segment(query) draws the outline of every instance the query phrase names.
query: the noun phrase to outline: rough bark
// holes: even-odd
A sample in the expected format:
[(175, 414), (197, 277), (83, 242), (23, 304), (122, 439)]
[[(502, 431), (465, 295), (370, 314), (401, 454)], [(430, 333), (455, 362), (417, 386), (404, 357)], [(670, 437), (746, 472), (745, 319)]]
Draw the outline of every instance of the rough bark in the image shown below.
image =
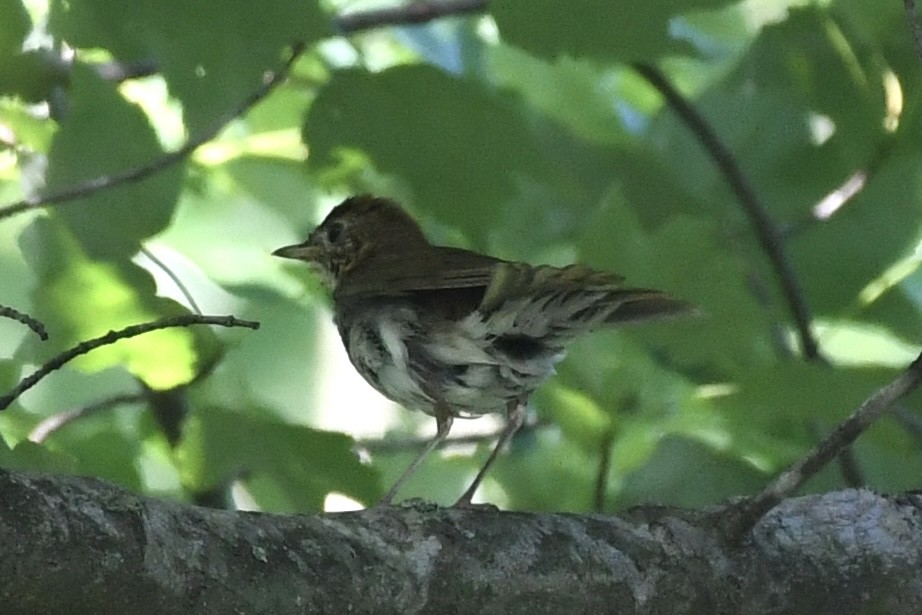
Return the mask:
[(97, 479), (0, 471), (0, 611), (4, 613), (481, 613), (670, 613), (918, 613), (922, 607), (922, 495), (883, 496), (862, 489), (789, 499), (763, 519), (743, 542), (735, 547), (722, 540), (721, 527), (730, 508), (695, 511), (646, 506), (615, 516), (501, 512), (493, 510), (447, 509), (424, 505), (377, 508), (354, 513), (289, 516), (212, 510), (139, 496)]

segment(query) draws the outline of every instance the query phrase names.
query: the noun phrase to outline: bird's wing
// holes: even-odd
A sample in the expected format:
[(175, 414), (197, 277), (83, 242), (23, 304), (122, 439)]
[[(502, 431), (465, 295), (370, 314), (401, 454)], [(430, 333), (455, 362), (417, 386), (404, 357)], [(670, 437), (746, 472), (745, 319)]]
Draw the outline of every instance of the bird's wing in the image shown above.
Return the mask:
[(337, 292), (340, 300), (362, 299), (366, 297), (413, 296), (420, 301), (451, 301), (455, 315), (460, 316), (475, 309), (488, 316), (500, 310), (519, 324), (524, 335), (540, 335), (542, 331), (557, 328), (593, 328), (686, 314), (694, 311), (692, 306), (661, 291), (625, 287), (623, 277), (614, 273), (600, 272), (582, 265), (572, 265), (564, 267), (536, 266), (503, 260), (458, 248), (432, 247), (423, 257), (410, 261), (403, 255), (376, 255), (375, 267), (362, 267), (352, 273), (347, 284), (341, 284)]
[(658, 290), (625, 287), (621, 275), (597, 271), (582, 265), (572, 265), (560, 268), (549, 266), (531, 267), (517, 263), (503, 263), (494, 268), (494, 273), (478, 308), (497, 329), (510, 330), (517, 334), (529, 337), (559, 336), (563, 340), (584, 331), (601, 327), (689, 314), (695, 311), (691, 305)]
[(392, 254), (380, 254), (375, 256), (374, 266), (363, 266), (351, 272), (342, 292), (350, 297), (360, 297), (368, 295), (382, 296), (397, 296), (422, 291), (432, 291), (444, 289), (467, 289), (486, 288), (490, 282), (496, 265), (505, 261), (459, 248), (433, 247), (418, 255)]

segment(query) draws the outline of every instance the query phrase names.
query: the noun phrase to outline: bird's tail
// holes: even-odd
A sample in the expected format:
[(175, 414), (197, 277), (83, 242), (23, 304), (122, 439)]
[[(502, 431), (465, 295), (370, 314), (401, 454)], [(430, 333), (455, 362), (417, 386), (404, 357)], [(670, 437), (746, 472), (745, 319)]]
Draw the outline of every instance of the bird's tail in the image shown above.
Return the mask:
[(696, 310), (692, 305), (657, 290), (624, 287), (622, 276), (596, 271), (581, 265), (573, 265), (562, 268), (546, 266), (532, 268), (518, 263), (504, 263), (498, 266), (481, 302), (480, 309), (481, 313), (504, 313), (505, 325), (518, 334), (535, 337), (548, 336), (566, 338), (597, 328), (694, 314)]

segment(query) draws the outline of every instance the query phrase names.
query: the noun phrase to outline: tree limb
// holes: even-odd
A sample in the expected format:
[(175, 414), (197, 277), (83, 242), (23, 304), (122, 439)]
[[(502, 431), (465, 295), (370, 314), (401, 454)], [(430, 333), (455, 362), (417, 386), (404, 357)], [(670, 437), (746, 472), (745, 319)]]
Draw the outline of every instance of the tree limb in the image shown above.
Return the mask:
[(517, 513), (427, 506), (378, 508), (352, 513), (289, 516), (209, 510), (134, 495), (98, 479), (0, 471), (0, 601), (6, 613), (355, 613), (670, 613), (852, 613), (863, 612), (910, 613), (922, 602), (922, 533), (922, 495), (886, 497), (861, 489), (787, 500), (759, 523), (749, 540), (736, 549), (721, 542), (719, 527), (727, 508), (703, 512), (657, 507), (638, 508), (618, 516)]

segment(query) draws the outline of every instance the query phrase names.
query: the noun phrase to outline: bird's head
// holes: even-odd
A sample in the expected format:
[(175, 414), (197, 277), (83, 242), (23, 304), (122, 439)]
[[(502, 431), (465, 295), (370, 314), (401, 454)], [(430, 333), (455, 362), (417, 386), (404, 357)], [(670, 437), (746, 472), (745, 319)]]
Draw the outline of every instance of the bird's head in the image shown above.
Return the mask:
[(374, 259), (376, 255), (386, 255), (388, 261), (393, 262), (393, 256), (422, 244), (428, 245), (419, 225), (393, 201), (368, 195), (361, 195), (348, 198), (332, 210), (321, 224), (312, 231), (305, 242), (276, 249), (272, 254), (276, 256), (304, 261), (320, 275), (325, 285), (332, 290), (352, 271)]

